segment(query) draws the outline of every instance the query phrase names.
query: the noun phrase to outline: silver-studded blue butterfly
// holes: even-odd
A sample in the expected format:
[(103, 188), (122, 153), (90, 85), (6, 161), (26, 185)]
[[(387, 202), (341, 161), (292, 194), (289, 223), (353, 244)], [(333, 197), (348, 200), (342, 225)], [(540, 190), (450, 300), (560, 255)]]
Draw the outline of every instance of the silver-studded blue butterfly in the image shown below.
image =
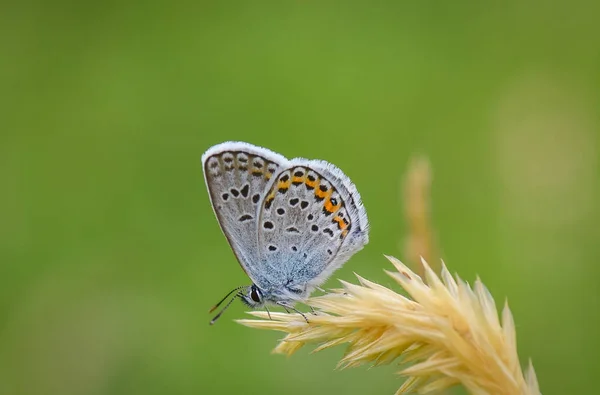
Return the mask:
[(255, 308), (272, 304), (297, 311), (293, 304), (303, 301), (337, 269), (368, 243), (369, 222), (359, 194), (351, 180), (337, 167), (325, 161), (297, 158), (290, 160), (270, 150), (242, 142), (225, 142), (209, 148), (202, 157), (205, 178), (212, 205), (220, 226), (240, 264), (254, 284), (233, 290), (210, 310), (213, 311), (234, 292), (233, 297), (211, 322), (212, 325), (235, 299), (239, 298), (250, 307)]

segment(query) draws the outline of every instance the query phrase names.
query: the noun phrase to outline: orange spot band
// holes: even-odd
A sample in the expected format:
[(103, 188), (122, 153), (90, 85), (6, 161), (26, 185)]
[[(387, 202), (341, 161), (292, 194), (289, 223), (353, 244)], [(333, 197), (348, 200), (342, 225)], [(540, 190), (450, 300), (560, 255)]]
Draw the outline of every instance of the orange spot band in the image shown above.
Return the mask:
[(345, 230), (348, 225), (346, 223), (341, 217), (337, 216), (333, 218), (333, 221), (337, 223), (337, 224), (340, 229)]
[(319, 181), (320, 180), (315, 179), (314, 181), (311, 181), (307, 178), (305, 182), (306, 185), (312, 188), (315, 188), (317, 185)]
[(336, 204), (338, 205), (334, 205), (331, 203), (331, 199), (327, 199), (325, 202), (324, 207), (329, 213), (333, 213), (337, 211), (340, 207), (341, 205), (341, 203)]
[(289, 180), (287, 181), (279, 181), (278, 184), (278, 189), (284, 189), (284, 190), (289, 188), (291, 183)]
[(315, 196), (316, 196), (323, 199), (330, 196), (332, 193), (331, 189), (324, 192), (317, 188), (316, 190), (315, 188)]

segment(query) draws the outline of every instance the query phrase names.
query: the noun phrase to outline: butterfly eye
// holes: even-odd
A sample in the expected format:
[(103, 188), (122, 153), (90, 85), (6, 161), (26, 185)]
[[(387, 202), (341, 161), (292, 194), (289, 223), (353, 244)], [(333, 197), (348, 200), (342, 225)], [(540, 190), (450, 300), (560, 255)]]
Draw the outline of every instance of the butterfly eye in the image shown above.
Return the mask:
[(256, 288), (252, 288), (250, 296), (253, 301), (259, 303), (260, 301), (260, 296), (259, 296), (257, 291)]

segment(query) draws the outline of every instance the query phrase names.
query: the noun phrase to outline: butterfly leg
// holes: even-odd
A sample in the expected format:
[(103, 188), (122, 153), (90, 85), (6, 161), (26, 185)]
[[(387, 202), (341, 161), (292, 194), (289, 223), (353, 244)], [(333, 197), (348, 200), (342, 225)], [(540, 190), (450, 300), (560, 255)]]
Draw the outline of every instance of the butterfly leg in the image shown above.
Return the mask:
[(264, 307), (266, 311), (268, 314), (270, 320), (272, 320), (269, 309), (268, 309), (266, 305)]
[(289, 310), (292, 310), (301, 315), (307, 323), (309, 322), (305, 314), (300, 311), (294, 307), (286, 304), (285, 302), (277, 302), (276, 304), (282, 307), (289, 313)]

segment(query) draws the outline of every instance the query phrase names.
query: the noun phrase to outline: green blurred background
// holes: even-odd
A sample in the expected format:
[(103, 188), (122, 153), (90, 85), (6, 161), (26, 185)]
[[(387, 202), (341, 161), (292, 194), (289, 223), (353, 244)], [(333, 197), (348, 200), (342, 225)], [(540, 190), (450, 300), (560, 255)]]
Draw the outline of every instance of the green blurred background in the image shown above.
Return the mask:
[(281, 334), (248, 329), (231, 321), (246, 316), (244, 306), (237, 302), (217, 325), (209, 328), (207, 309), (233, 287), (249, 283), (219, 230), (207, 197), (199, 157), (209, 146), (229, 139), (264, 145), (289, 157), (323, 158), (338, 165), (353, 179), (363, 197), (372, 225), (371, 242), (326, 284), (335, 288), (338, 278), (354, 281), (353, 271), (388, 286), (393, 283), (382, 271), (391, 268), (382, 253), (403, 257), (407, 225), (402, 213), (401, 184), (411, 155), (428, 155), (433, 169), (433, 219), (442, 254), (450, 269), (471, 282), (479, 274), (501, 305), (507, 297), (516, 319), (521, 361), (532, 358), (544, 394), (589, 393), (598, 387), (600, 249), (599, 245), (600, 31), (598, 2), (514, 1), (498, 2), (218, 2), (13, 2), (0, 7), (0, 395), (263, 393), (268, 394), (391, 394), (402, 384), (395, 367), (333, 371), (343, 347), (312, 356), (307, 348), (291, 358), (269, 354)]

